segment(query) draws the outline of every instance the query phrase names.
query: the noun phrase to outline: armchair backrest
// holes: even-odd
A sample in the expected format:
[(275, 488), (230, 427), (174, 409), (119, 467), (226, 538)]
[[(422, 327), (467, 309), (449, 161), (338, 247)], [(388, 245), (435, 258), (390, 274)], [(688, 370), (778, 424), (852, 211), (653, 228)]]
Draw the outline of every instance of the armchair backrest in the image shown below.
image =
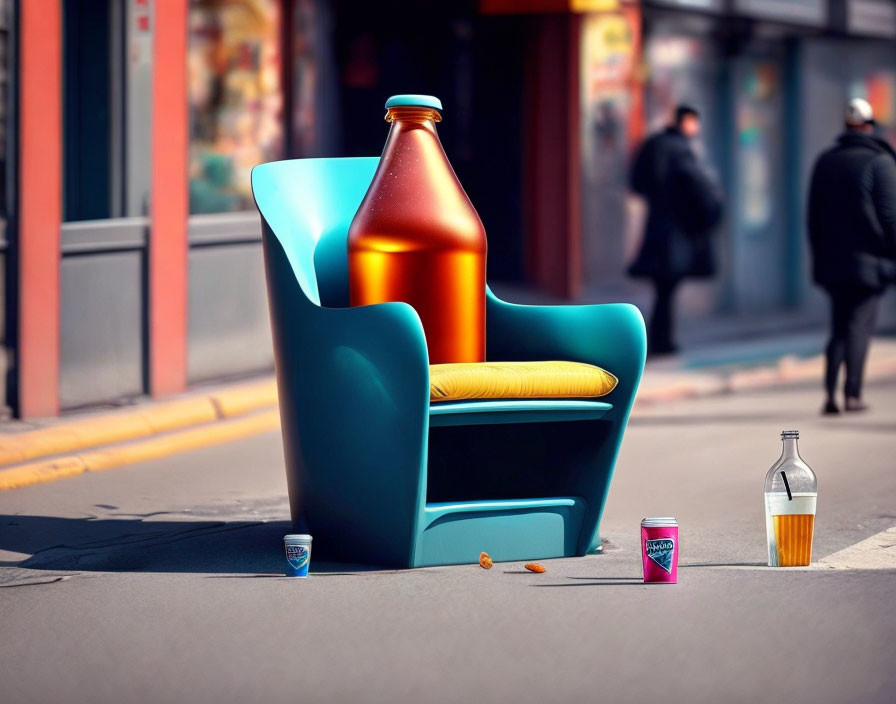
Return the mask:
[(287, 256), (302, 290), (309, 300), (317, 305), (348, 306), (348, 270), (346, 240), (351, 221), (373, 177), (379, 157), (361, 158), (331, 158), (287, 160), (262, 164), (253, 169), (251, 179), (256, 204), (267, 227), (267, 235), (276, 237)]

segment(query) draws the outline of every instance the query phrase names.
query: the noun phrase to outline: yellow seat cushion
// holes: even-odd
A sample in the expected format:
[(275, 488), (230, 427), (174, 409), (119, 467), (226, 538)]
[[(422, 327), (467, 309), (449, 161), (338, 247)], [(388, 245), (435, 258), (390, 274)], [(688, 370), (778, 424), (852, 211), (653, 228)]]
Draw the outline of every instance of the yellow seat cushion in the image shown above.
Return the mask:
[(598, 367), (584, 363), (561, 361), (537, 361), (533, 362), (508, 362), (454, 363), (430, 365), (431, 402), (479, 399), (579, 398), (604, 396), (615, 388), (618, 380), (614, 375)]

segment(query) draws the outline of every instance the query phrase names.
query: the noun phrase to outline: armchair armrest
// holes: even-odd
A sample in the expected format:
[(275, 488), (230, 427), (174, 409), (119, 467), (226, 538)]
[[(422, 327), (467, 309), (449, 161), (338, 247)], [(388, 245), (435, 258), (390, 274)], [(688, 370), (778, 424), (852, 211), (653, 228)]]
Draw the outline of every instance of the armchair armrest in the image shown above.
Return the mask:
[[(303, 331), (292, 329), (300, 338), (287, 345), (296, 351), (291, 357), (292, 375), (301, 384), (293, 391), (300, 394), (305, 404), (318, 409), (318, 415), (333, 414), (326, 420), (344, 426), (354, 419), (365, 422), (355, 432), (365, 434), (371, 425), (392, 417), (427, 416), (429, 403), (429, 375), (428, 356), (423, 328), (416, 311), (406, 303), (394, 302), (361, 307), (334, 309), (311, 307)], [(363, 418), (358, 409), (376, 411), (376, 418)]]
[(620, 382), (607, 398), (614, 406), (614, 412), (627, 416), (642, 374), (646, 355), (646, 333), (643, 319), (639, 310), (631, 304), (569, 305), (545, 306), (513, 304), (500, 300), (487, 288), (487, 353), (490, 360), (500, 361), (559, 360), (584, 362), (602, 367), (616, 376)]

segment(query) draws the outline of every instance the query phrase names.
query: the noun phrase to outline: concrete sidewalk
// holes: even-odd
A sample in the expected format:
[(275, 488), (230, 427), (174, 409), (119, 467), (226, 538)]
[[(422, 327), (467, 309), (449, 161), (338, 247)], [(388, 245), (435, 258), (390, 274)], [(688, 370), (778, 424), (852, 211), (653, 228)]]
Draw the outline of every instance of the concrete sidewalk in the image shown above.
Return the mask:
[[(87, 473), (108, 470), (261, 433), (280, 427), (275, 379), (269, 377), (251, 382), (200, 390), (166, 402), (147, 401), (116, 411), (81, 413), (73, 416), (32, 422), (16, 421), (0, 424), (0, 490), (13, 489)], [(675, 357), (649, 361), (636, 401), (636, 408), (680, 399), (704, 397), (772, 387), (805, 384), (821, 384), (824, 362), (822, 355), (806, 353), (820, 348), (821, 342), (816, 334), (800, 335), (743, 341), (700, 348)], [(873, 343), (866, 373), (868, 381), (896, 377), (896, 338), (876, 338)]]
[(88, 472), (108, 470), (145, 460), (162, 457), (268, 431), (279, 427), (276, 385), (272, 377), (257, 381), (196, 391), (171, 400), (156, 402), (147, 400), (122, 410), (84, 413), (75, 416), (31, 422), (16, 421), (0, 425), (0, 491), (69, 477)]
[[(790, 338), (732, 343), (693, 351), (681, 356), (649, 361), (636, 400), (637, 406), (685, 398), (695, 398), (785, 385), (812, 384), (818, 386), (820, 399), (825, 362), (822, 353), (805, 355), (807, 349), (820, 349), (821, 342), (815, 339), (817, 335), (797, 335)], [(873, 339), (865, 374), (866, 381), (896, 377), (896, 339), (887, 337)]]
[[(872, 413), (829, 417), (818, 415), (816, 388), (789, 386), (639, 407), (626, 433), (601, 524), (604, 554), (542, 561), (548, 572), (534, 575), (482, 544), (498, 562), (488, 571), (475, 564), (392, 571), (324, 562), (320, 546), (352, 536), (316, 531), (309, 580), (285, 579), (282, 537), (291, 530), (281, 443), (276, 431), (66, 482), (44, 483), (0, 496), (0, 703), (65, 702), (69, 704), (233, 704), (245, 702), (324, 704), (517, 704), (565, 702), (696, 704), (775, 702), (798, 704), (891, 704), (896, 686), (896, 568), (880, 563), (896, 520), (896, 474), (892, 471), (896, 417), (896, 381), (868, 383)], [(813, 550), (815, 569), (767, 568), (762, 479), (782, 449), (778, 434), (783, 428), (799, 428), (802, 457), (819, 475), (819, 498)], [(647, 586), (641, 582), (640, 521), (644, 516), (676, 516), (681, 527), (679, 584)]]

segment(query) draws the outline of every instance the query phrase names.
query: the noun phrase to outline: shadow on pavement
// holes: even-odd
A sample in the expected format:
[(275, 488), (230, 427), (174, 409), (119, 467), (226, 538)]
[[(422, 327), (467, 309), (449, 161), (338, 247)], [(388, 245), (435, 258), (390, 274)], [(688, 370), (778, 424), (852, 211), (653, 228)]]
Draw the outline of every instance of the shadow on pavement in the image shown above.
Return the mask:
[[(192, 520), (173, 521), (133, 519), (64, 518), (47, 516), (0, 515), (0, 549), (32, 555), (24, 561), (0, 562), (0, 566), (59, 571), (154, 572), (236, 574), (246, 577), (283, 575), (284, 569), (282, 536), (292, 531), (289, 521), (258, 522), (242, 521), (229, 522)], [(363, 572), (382, 568), (316, 561), (312, 567), (312, 573)]]

